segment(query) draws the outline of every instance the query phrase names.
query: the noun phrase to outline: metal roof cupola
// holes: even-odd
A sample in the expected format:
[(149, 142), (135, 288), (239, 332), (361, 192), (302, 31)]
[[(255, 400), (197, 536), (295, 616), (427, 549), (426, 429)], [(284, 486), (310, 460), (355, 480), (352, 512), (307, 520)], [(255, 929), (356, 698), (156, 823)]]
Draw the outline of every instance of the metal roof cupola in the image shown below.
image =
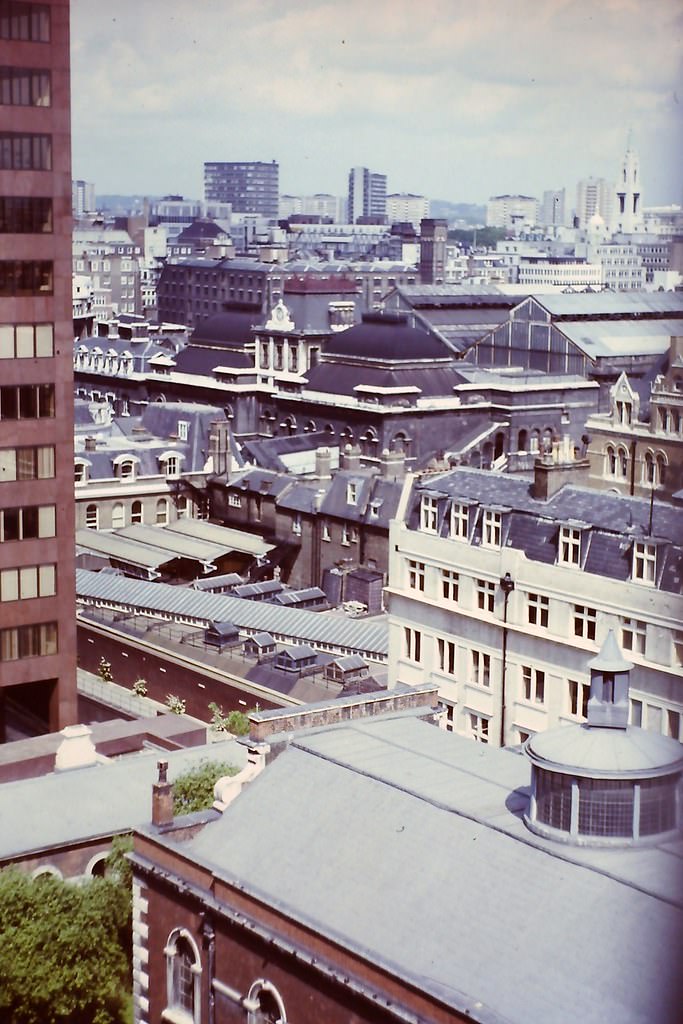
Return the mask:
[(536, 834), (575, 845), (621, 846), (657, 842), (669, 834), (673, 837), (683, 824), (680, 795), (683, 772), (683, 747), (677, 740), (628, 724), (630, 663), (625, 661), (612, 631), (610, 630), (598, 655), (590, 661), (591, 685), (586, 724), (562, 727), (537, 734), (526, 741), (525, 750), (532, 763), (531, 798), (525, 824)]

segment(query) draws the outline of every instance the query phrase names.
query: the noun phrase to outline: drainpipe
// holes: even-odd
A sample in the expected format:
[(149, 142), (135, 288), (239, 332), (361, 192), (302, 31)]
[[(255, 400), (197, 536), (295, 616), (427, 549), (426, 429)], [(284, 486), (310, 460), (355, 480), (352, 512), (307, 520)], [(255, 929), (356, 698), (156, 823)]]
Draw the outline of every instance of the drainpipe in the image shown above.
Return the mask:
[(502, 650), (501, 697), (501, 713), (500, 744), (501, 748), (505, 746), (505, 736), (506, 684), (507, 650), (508, 629), (507, 625), (508, 607), (509, 596), (515, 586), (514, 582), (509, 572), (506, 572), (505, 576), (500, 579), (500, 585), (504, 595), (503, 624)]
[(629, 490), (630, 496), (634, 496), (636, 468), (636, 453), (637, 443), (635, 439), (631, 441), (630, 450), (631, 467), (630, 468), (630, 488)]
[(215, 931), (211, 922), (206, 914), (201, 913), (201, 932), (204, 946), (207, 950), (208, 972), (208, 1013), (207, 1024), (214, 1024), (215, 1020), (215, 990), (214, 986), (215, 966)]

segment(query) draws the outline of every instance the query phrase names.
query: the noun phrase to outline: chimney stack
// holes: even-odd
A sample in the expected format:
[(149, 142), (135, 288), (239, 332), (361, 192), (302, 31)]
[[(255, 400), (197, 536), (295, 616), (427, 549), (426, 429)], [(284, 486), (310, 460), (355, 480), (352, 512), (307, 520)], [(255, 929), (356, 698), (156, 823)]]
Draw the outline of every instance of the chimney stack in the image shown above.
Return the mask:
[(95, 436), (87, 436), (84, 443), (85, 447), (85, 451), (92, 452), (96, 450), (97, 441)]
[(159, 761), (157, 765), (158, 771), (158, 780), (153, 784), (152, 807), (152, 825), (159, 827), (170, 825), (174, 821), (173, 808), (173, 785), (167, 780), (168, 761)]
[(327, 447), (316, 448), (315, 457), (315, 474), (318, 479), (331, 479), (331, 450)]

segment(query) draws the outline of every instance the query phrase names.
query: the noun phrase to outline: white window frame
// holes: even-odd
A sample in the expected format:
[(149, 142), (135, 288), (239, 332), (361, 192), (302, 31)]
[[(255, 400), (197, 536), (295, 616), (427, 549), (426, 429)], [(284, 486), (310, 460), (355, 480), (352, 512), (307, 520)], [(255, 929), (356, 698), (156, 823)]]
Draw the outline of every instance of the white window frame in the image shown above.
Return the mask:
[(478, 610), (491, 614), (495, 611), (495, 602), (496, 588), (494, 582), (478, 578), (476, 581), (477, 603)]
[(645, 655), (647, 636), (647, 622), (629, 617), (623, 617), (621, 621), (621, 646), (627, 652)]
[(490, 689), (491, 685), (491, 656), (489, 653), (480, 651), (475, 649), (471, 651), (471, 680), (478, 686)]
[(415, 590), (424, 593), (425, 589), (426, 569), (425, 563), (415, 560), (410, 559), (407, 561), (408, 579), (408, 589)]
[(452, 676), (456, 675), (456, 645), (455, 641), (446, 639), (441, 637), (437, 637), (437, 650), (439, 671)]
[(457, 603), (459, 598), (459, 573), (453, 570), (447, 569), (442, 569), (441, 573), (442, 595), (443, 599), (451, 603)]
[(474, 741), (488, 744), (489, 740), (489, 727), (490, 717), (473, 712), (467, 711), (467, 717), (468, 731), (469, 735)]
[(85, 525), (87, 529), (91, 529), (98, 530), (100, 518), (99, 513), (99, 508), (95, 503), (90, 503), (86, 506), (85, 515)]
[(574, 636), (593, 641), (595, 641), (597, 633), (597, 610), (589, 606), (574, 604), (573, 609), (573, 618)]
[(549, 622), (549, 600), (548, 596), (532, 592), (527, 593), (527, 612), (529, 624), (534, 625), (539, 628), (547, 629)]
[[(162, 1013), (162, 1020), (174, 1024), (200, 1024), (201, 1016), (201, 983), (202, 967), (199, 949), (191, 934), (185, 928), (176, 928), (170, 934), (164, 948), (164, 953), (166, 957), (166, 1006)], [(193, 988), (192, 995), (192, 1010), (188, 1011), (185, 1007), (178, 1005), (177, 998), (175, 970), (175, 960), (178, 955), (177, 944), (181, 939), (187, 943), (194, 955), (194, 960), (190, 967)]]
[(502, 516), (500, 512), (490, 509), (483, 509), (482, 534), (482, 546), (489, 548), (500, 548), (502, 536)]
[(438, 527), (438, 499), (431, 495), (427, 495), (423, 494), (421, 497), (420, 514), (421, 531), (436, 534)]
[(546, 687), (546, 676), (545, 671), (529, 665), (520, 665), (521, 683), (521, 699), (527, 703), (532, 703), (541, 705), (545, 705)]
[[(567, 713), (578, 720), (585, 721), (587, 716), (587, 703), (590, 696), (590, 683), (574, 679), (567, 679)], [(586, 708), (585, 714), (583, 708)]]
[(467, 540), (469, 532), (469, 506), (459, 503), (454, 502), (451, 507), (450, 526), (450, 537), (453, 539)]
[(404, 656), (409, 660), (419, 664), (421, 663), (422, 645), (422, 632), (412, 627), (404, 626), (403, 631), (403, 642)]
[(633, 550), (632, 579), (637, 582), (652, 586), (656, 584), (657, 547), (655, 543), (645, 540), (640, 541), (634, 541)]
[(579, 567), (581, 563), (581, 536), (582, 532), (579, 528), (566, 525), (560, 527), (560, 534), (558, 548), (558, 564), (571, 567)]

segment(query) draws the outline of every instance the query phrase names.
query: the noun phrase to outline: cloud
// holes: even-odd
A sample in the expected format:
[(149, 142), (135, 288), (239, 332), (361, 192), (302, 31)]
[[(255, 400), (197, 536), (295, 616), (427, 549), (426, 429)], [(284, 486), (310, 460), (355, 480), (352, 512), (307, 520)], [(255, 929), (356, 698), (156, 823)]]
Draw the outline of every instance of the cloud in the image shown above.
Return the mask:
[[(163, 6), (130, 0), (72, 0), (74, 173), (95, 180), (101, 191), (199, 189), (204, 159), (279, 159), (283, 187), (296, 191), (344, 191), (348, 167), (362, 161), (401, 180), (401, 187), (438, 194), (453, 186), (451, 167), (458, 160), (462, 193), (445, 198), (486, 198), (486, 192), (506, 190), (505, 174), (527, 174), (527, 190), (540, 189), (592, 173), (613, 174), (629, 127), (654, 150), (640, 155), (645, 177), (650, 159), (665, 190), (679, 189), (675, 169), (661, 169), (656, 138), (680, 138), (681, 118), (671, 96), (682, 94), (680, 57), (683, 21), (677, 0), (600, 0), (477, 0), (373, 0), (199, 0), (166, 0)], [(126, 157), (125, 139), (135, 140), (135, 162)], [(121, 139), (120, 155), (110, 143)]]

